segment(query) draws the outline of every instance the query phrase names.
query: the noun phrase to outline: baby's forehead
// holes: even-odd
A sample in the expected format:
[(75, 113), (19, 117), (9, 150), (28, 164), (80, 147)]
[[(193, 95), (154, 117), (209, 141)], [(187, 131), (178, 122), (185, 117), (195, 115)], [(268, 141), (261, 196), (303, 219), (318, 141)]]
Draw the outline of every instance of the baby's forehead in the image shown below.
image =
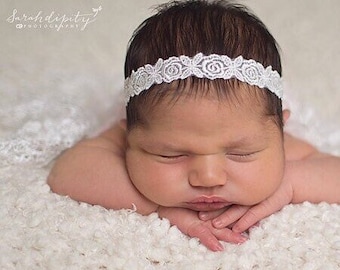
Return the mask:
[(185, 80), (173, 82), (169, 84), (155, 85), (154, 87), (145, 100), (146, 109), (150, 110), (151, 113), (155, 108), (159, 111), (166, 110), (178, 103), (185, 104), (191, 101), (200, 100), (204, 100), (213, 101), (218, 106), (231, 106), (240, 108), (245, 107), (252, 110), (258, 110), (263, 111), (268, 101), (266, 97), (266, 90), (235, 80), (211, 80), (194, 78), (190, 80)]
[(170, 133), (172, 127), (181, 128), (185, 129), (188, 125), (197, 128), (203, 126), (199, 131), (204, 133), (206, 128), (223, 128), (227, 129), (235, 127), (239, 129), (246, 125), (250, 126), (254, 124), (261, 125), (269, 119), (263, 108), (261, 102), (254, 101), (254, 96), (249, 96), (229, 99), (225, 97), (221, 98), (217, 97), (216, 94), (208, 94), (204, 95), (183, 95), (174, 99), (170, 96), (164, 97), (152, 106), (146, 109), (143, 114), (143, 125), (147, 126), (151, 129), (158, 129), (156, 127), (168, 125)]
[[(128, 128), (130, 129), (137, 125), (142, 125), (147, 126), (152, 119), (157, 118), (165, 113), (167, 113), (175, 107), (179, 109), (186, 106), (196, 100), (205, 100), (212, 101), (216, 108), (223, 108), (225, 107), (240, 110), (244, 114), (249, 116), (256, 115), (263, 121), (274, 120), (281, 129), (279, 114), (279, 110), (283, 110), (277, 100), (278, 98), (268, 90), (247, 84), (236, 79), (225, 80), (221, 79), (212, 80), (193, 77), (182, 80), (177, 80), (170, 83), (163, 83), (153, 86), (148, 90), (141, 93), (137, 96), (132, 97), (128, 105)], [(199, 118), (199, 110), (190, 110), (176, 115), (176, 117), (182, 117), (188, 114), (194, 119)], [(201, 106), (196, 103), (194, 107), (195, 108)]]
[(259, 113), (255, 114), (245, 108), (240, 108), (228, 106), (217, 100), (210, 100), (203, 97), (189, 100), (180, 99), (171, 107), (167, 106), (156, 111), (145, 117), (145, 122), (132, 130), (130, 139), (136, 140), (141, 147), (165, 151), (178, 151), (199, 154), (220, 152), (224, 149), (238, 149), (246, 147), (248, 149), (254, 146), (258, 147), (268, 141), (279, 137), (280, 131), (277, 125), (267, 117), (262, 116)]

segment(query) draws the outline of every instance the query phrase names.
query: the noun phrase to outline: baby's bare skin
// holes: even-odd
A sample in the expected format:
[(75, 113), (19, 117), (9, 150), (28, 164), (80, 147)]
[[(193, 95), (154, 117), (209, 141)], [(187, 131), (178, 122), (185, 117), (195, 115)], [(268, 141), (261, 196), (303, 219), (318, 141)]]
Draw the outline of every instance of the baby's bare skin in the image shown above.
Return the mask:
[[(121, 121), (110, 129), (102, 133), (98, 137), (81, 141), (70, 149), (65, 151), (56, 161), (48, 178), (48, 183), (53, 191), (62, 195), (67, 195), (73, 199), (95, 205), (100, 205), (109, 209), (121, 209), (126, 208), (130, 209), (136, 206), (138, 213), (145, 215), (158, 211), (161, 216), (169, 218), (172, 224), (177, 225), (186, 234), (200, 238), (201, 242), (213, 250), (222, 250), (217, 240), (235, 242), (243, 242), (238, 235), (263, 218), (282, 208), (285, 205), (276, 205), (266, 212), (260, 206), (255, 206), (251, 213), (252, 217), (247, 216), (250, 206), (227, 210), (223, 216), (223, 212), (205, 215), (205, 220), (213, 220), (202, 225), (195, 214), (182, 212), (178, 213), (178, 209), (161, 208), (146, 198), (134, 187), (129, 178), (125, 163), (126, 135), (125, 122)], [(304, 141), (284, 133), (284, 147), (286, 156), (287, 172), (287, 177), (303, 175), (305, 181), (311, 178), (311, 186), (307, 187), (303, 181), (295, 192), (296, 197), (284, 203), (299, 203), (305, 200), (313, 202), (327, 201), (331, 203), (339, 203), (340, 195), (340, 183), (339, 179), (340, 171), (340, 158), (321, 153), (311, 145)], [(217, 224), (216, 228), (227, 228), (231, 223), (238, 225), (234, 229), (235, 235), (230, 229), (223, 231), (223, 236), (217, 239), (220, 232), (211, 235), (210, 231), (215, 230), (212, 225)], [(318, 178), (313, 185), (313, 176), (327, 178), (323, 184), (324, 188), (320, 195), (320, 189), (315, 190), (322, 181)], [(194, 225), (183, 225), (183, 216), (195, 219)], [(309, 171), (301, 173), (305, 166)], [(329, 181), (329, 188), (325, 185)], [(327, 170), (326, 174), (321, 172)]]
[[(156, 210), (157, 206), (144, 197), (135, 189), (128, 176), (125, 164), (125, 153), (126, 135), (124, 119), (121, 122), (94, 138), (82, 140), (73, 147), (65, 151), (56, 161), (52, 169), (48, 178), (48, 183), (51, 187), (53, 191), (59, 194), (67, 195), (76, 200), (103, 206), (112, 209), (131, 208), (133, 202), (141, 214), (148, 214)], [(285, 133), (284, 145), (287, 161), (300, 160), (319, 153), (313, 146), (302, 140)]]
[(65, 151), (56, 161), (52, 169), (48, 178), (48, 183), (54, 192), (63, 195), (67, 195), (73, 199), (95, 205), (100, 205), (106, 208), (111, 209), (133, 208), (133, 203), (137, 208), (139, 213), (144, 214), (149, 214), (155, 211), (158, 206), (147, 199), (138, 192), (131, 182), (128, 176), (125, 163), (125, 131), (121, 124), (116, 124), (115, 126), (99, 135), (95, 138), (82, 140), (70, 149)]

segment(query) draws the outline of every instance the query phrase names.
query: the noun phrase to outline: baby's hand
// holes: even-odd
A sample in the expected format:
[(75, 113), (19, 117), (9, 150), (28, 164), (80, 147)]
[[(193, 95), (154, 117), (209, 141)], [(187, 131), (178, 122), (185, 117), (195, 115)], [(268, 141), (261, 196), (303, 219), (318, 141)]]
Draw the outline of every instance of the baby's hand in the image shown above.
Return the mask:
[(192, 210), (181, 208), (171, 208), (159, 207), (158, 212), (160, 216), (169, 219), (171, 224), (176, 226), (184, 233), (192, 237), (197, 237), (200, 241), (205, 246), (213, 251), (222, 251), (224, 246), (218, 241), (222, 241), (239, 244), (245, 242), (247, 238), (238, 233), (232, 231), (231, 229), (223, 227), (224, 228), (215, 228), (212, 224), (211, 220), (203, 221), (198, 218), (197, 212)]
[(212, 225), (216, 228), (221, 228), (226, 227), (230, 229), (234, 228), (233, 227), (238, 221), (242, 216), (244, 216), (251, 207), (247, 206), (237, 205), (236, 204), (229, 207), (213, 211), (205, 212), (206, 211), (199, 212), (199, 217), (202, 221), (206, 221), (211, 220)]
[(282, 209), (283, 207), (291, 202), (293, 197), (293, 191), (292, 187), (289, 182), (284, 180), (274, 194), (268, 198), (256, 205), (252, 206), (248, 206), (234, 205), (226, 209), (210, 212), (199, 212), (199, 218), (203, 221), (211, 221), (211, 223), (216, 229), (229, 228), (236, 233), (242, 233), (249, 229), (252, 226), (262, 219)]

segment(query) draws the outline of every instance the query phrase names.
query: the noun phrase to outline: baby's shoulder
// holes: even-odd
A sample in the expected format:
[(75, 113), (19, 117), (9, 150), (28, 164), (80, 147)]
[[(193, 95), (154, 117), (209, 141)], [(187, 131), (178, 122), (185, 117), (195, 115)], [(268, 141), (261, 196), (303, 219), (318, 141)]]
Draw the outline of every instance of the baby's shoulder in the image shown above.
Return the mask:
[(293, 136), (287, 133), (284, 133), (284, 146), (285, 150), (286, 160), (301, 160), (311, 156), (315, 154), (319, 153), (318, 149), (306, 141), (303, 140), (299, 138)]
[(80, 142), (81, 145), (87, 147), (92, 147), (99, 148), (107, 150), (114, 152), (118, 152), (120, 153), (125, 150), (126, 144), (126, 131), (124, 127), (121, 123), (117, 123), (107, 130), (103, 131), (102, 133), (95, 137), (94, 138), (86, 139)]

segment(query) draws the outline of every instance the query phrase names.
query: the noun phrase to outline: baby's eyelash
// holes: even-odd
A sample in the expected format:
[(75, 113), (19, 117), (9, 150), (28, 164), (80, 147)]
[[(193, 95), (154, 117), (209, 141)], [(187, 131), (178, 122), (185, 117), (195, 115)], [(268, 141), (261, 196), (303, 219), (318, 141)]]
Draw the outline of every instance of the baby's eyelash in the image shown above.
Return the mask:
[(164, 155), (158, 155), (162, 158), (167, 159), (176, 159), (182, 157), (184, 156), (182, 155), (176, 155), (172, 156)]
[(236, 153), (232, 153), (227, 155), (232, 155), (241, 157), (245, 157), (253, 155), (255, 153), (244, 153), (240, 154)]
[(237, 161), (247, 161), (252, 159), (257, 152), (250, 152), (248, 153), (226, 153), (226, 157), (227, 156), (231, 159)]

